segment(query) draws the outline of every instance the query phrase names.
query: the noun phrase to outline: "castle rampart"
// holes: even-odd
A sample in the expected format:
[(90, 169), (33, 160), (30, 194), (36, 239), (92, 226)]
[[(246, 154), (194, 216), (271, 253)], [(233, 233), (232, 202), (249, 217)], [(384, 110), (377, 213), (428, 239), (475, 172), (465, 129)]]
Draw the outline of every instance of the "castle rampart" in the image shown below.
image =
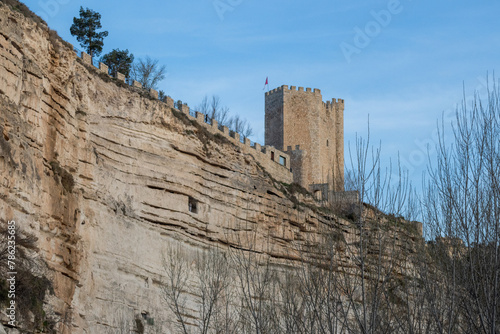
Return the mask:
[[(250, 154), (277, 180), (288, 183), (295, 182), (314, 192), (327, 183), (332, 191), (344, 191), (344, 143), (343, 122), (344, 100), (338, 99), (322, 102), (321, 89), (283, 85), (265, 93), (266, 114), (265, 119), (265, 146), (255, 143), (237, 133), (231, 131), (225, 126), (220, 126), (217, 121), (200, 112), (190, 110), (188, 106), (180, 101), (175, 102), (171, 97), (167, 96), (160, 100), (170, 107), (184, 113), (188, 117), (203, 125), (208, 131), (225, 136), (229, 141), (238, 146), (246, 153)], [(85, 52), (81, 52), (81, 57), (84, 63), (93, 66), (92, 58)], [(98, 70), (108, 75), (109, 69), (105, 64), (99, 62)], [(158, 91), (150, 89), (149, 94), (151, 98), (158, 99)], [(130, 85), (142, 90), (142, 85), (134, 79)], [(125, 82), (125, 76), (121, 73), (116, 73), (116, 79)]]
[(242, 136), (238, 133), (230, 130), (227, 126), (219, 126), (218, 122), (195, 110), (195, 117), (192, 116), (189, 107), (182, 103), (182, 107), (179, 111), (183, 112), (190, 120), (195, 120), (211, 133), (215, 134), (224, 135), (228, 140), (241, 149), (244, 154), (249, 154), (276, 179), (281, 182), (288, 183), (293, 183), (293, 176), (290, 170), (291, 166), (290, 165), (291, 161), (290, 156), (286, 153), (273, 147), (267, 146), (263, 146), (257, 143), (252, 144), (249, 138)]
[[(243, 153), (252, 155), (255, 160), (271, 174), (273, 178), (281, 182), (288, 183), (293, 183), (293, 176), (290, 170), (291, 166), (291, 160), (288, 154), (274, 147), (267, 146), (263, 146), (257, 143), (252, 143), (249, 138), (242, 136), (238, 133), (230, 130), (227, 126), (220, 126), (216, 120), (210, 118), (206, 115), (197, 111), (192, 112), (188, 106), (180, 101), (175, 102), (169, 95), (158, 101), (166, 103), (170, 107), (185, 114), (188, 118), (197, 122), (210, 132), (214, 134), (222, 135), (235, 145), (239, 147)], [(94, 66), (90, 55), (82, 51), (81, 56), (82, 61), (88, 65)], [(99, 62), (98, 70), (109, 75), (108, 66)], [(151, 98), (158, 99), (158, 92), (151, 88), (148, 93)], [(125, 75), (118, 72), (115, 79), (125, 82)], [(131, 86), (142, 89), (142, 85), (133, 79)], [(77, 56), (79, 51), (75, 49)]]

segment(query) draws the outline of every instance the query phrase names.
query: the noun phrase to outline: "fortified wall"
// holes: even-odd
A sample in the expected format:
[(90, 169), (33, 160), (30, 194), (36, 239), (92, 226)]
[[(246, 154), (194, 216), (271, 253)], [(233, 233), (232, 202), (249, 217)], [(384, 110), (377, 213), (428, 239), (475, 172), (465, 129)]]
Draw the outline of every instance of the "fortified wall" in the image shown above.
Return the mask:
[[(30, 259), (37, 262), (25, 284), (17, 286), (26, 288), (30, 310), (18, 313), (19, 328), (7, 328), (7, 333), (25, 333), (55, 332), (64, 334), (103, 333), (177, 333), (178, 321), (164, 297), (168, 279), (165, 258), (175, 250), (182, 251), (189, 263), (210, 249), (259, 256), (259, 264), (269, 263), (278, 270), (284, 271), (317, 259), (327, 231), (335, 232), (339, 247), (332, 248), (339, 257), (339, 268), (355, 269), (357, 253), (347, 251), (345, 247), (357, 248), (358, 226), (352, 221), (320, 208), (310, 197), (283, 184), (292, 182), (290, 156), (278, 149), (253, 143), (180, 103), (174, 109), (172, 99), (159, 102), (155, 91), (145, 92), (136, 83), (131, 87), (109, 77), (104, 66), (92, 67), (90, 57), (78, 58), (70, 47), (52, 34), (47, 28), (0, 1), (0, 227), (6, 227), (8, 221), (15, 221), (19, 235), (32, 235), (35, 248)], [(188, 279), (183, 288), (188, 308), (185, 313), (193, 326), (202, 321), (200, 314), (201, 287), (196, 278), (198, 271), (194, 265), (188, 265)], [(414, 233), (410, 223), (387, 224), (393, 245), (399, 249), (402, 260), (407, 261), (405, 249), (411, 249), (422, 233)], [(228, 278), (235, 290), (230, 295), (234, 303), (240, 303), (238, 276), (235, 269)], [(0, 282), (5, 282), (7, 270), (3, 270)]]
[[(245, 152), (251, 154), (261, 166), (262, 166), (271, 174), (273, 178), (281, 182), (289, 184), (295, 181), (291, 171), (291, 160), (289, 154), (284, 152), (274, 146), (267, 145), (263, 146), (260, 144), (252, 141), (236, 132), (231, 130), (226, 126), (220, 125), (217, 120), (212, 119), (205, 114), (196, 111), (192, 111), (187, 104), (183, 104), (181, 100), (176, 102), (169, 96), (164, 97), (166, 98), (159, 100), (165, 103), (170, 107), (185, 114), (191, 120), (197, 122), (215, 135), (221, 135), (237, 146)], [(73, 48), (78, 56), (80, 56), (83, 62), (88, 65), (94, 66), (91, 56), (84, 52)], [(104, 74), (109, 75), (108, 65), (98, 61), (96, 68)], [(117, 72), (115, 79), (126, 84), (126, 78), (124, 74)], [(158, 100), (159, 96), (158, 91), (150, 89), (148, 93), (151, 98)], [(140, 82), (133, 80), (130, 85), (141, 90), (142, 86)]]
[(320, 197), (324, 199), (330, 189), (336, 192), (344, 192), (344, 137), (343, 122), (344, 100), (340, 99), (323, 102), (320, 89), (315, 89), (283, 85), (266, 93), (265, 98), (265, 143), (289, 154), (291, 161), (291, 167), (294, 177), (294, 182), (301, 184), (305, 188), (316, 193), (321, 193)]
[[(229, 130), (227, 126), (219, 125), (217, 121), (200, 112), (190, 110), (189, 106), (168, 96), (162, 99), (168, 106), (184, 113), (192, 120), (198, 122), (214, 134), (222, 135), (246, 152), (251, 154), (275, 179), (288, 184), (295, 182), (314, 193), (317, 199), (325, 200), (338, 198), (339, 193), (344, 192), (344, 126), (343, 121), (344, 99), (334, 99), (326, 102), (322, 101), (321, 91), (316, 89), (284, 85), (265, 93), (265, 147), (258, 143), (252, 143), (249, 139), (233, 131)], [(74, 49), (85, 64), (94, 66), (91, 56), (84, 52)], [(108, 66), (100, 61), (95, 67), (101, 72), (109, 76)], [(159, 93), (151, 88), (147, 94), (154, 99), (159, 99)], [(125, 74), (117, 73), (115, 79), (126, 84)], [(138, 89), (142, 88), (141, 83), (133, 80), (130, 85)]]

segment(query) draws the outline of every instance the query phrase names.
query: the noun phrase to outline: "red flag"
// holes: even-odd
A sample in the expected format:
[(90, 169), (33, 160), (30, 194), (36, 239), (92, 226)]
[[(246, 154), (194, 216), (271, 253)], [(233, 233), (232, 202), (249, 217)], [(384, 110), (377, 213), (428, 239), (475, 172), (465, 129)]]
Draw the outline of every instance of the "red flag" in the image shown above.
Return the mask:
[(263, 89), (263, 91), (266, 87), (267, 85), (268, 87), (268, 77), (266, 77), (266, 80), (265, 85)]

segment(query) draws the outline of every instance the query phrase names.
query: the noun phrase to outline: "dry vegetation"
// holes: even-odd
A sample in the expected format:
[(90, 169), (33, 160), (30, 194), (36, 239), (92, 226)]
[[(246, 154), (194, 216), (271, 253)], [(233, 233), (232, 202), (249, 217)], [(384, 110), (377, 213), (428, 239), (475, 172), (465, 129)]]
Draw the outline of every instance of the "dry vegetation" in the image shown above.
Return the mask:
[[(437, 166), (431, 174), (431, 182), (423, 199), (417, 198), (404, 173), (399, 170), (400, 180), (394, 185), (381, 173), (378, 151), (368, 149), (368, 142), (358, 141), (352, 160), (351, 184), (360, 192), (360, 203), (341, 208), (351, 223), (350, 234), (340, 230), (333, 224), (324, 228), (322, 241), (295, 249), (298, 254), (309, 254), (297, 262), (281, 262), (267, 256), (272, 250), (256, 249), (251, 231), (243, 242), (248, 249), (208, 249), (191, 258), (179, 249), (173, 249), (167, 254), (164, 267), (167, 277), (164, 296), (165, 302), (175, 315), (178, 333), (498, 333), (500, 322), (500, 109), (498, 90), (493, 89), (484, 104), (477, 98), (457, 112), (454, 143), (450, 146), (441, 141)], [(419, 212), (426, 226), (428, 242), (422, 238), (412, 224), (403, 220), (402, 216), (412, 219)], [(187, 305), (188, 296), (196, 307), (197, 320), (192, 319)], [(195, 280), (198, 291), (186, 291), (188, 276)]]
[[(38, 249), (36, 245), (37, 240), (34, 236), (25, 234), (16, 229), (15, 239), (16, 243), (16, 251), (15, 268), (17, 273), (16, 278), (16, 307), (18, 320), (24, 329), (34, 331), (40, 331), (46, 333), (50, 333), (54, 327), (54, 322), (47, 318), (43, 307), (46, 294), (51, 292), (51, 283), (43, 274), (45, 271), (44, 263), (39, 260), (37, 256)], [(0, 219), (0, 304), (2, 308), (6, 307), (9, 302), (8, 295), (7, 273), (10, 271), (7, 267), (7, 243), (8, 239), (7, 222)]]

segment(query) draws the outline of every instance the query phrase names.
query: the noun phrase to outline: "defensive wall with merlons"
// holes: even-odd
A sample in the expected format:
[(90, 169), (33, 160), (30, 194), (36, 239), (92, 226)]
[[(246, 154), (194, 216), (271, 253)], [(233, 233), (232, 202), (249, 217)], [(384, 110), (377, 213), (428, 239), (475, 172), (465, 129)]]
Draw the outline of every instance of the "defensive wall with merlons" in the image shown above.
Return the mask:
[[(226, 126), (218, 124), (217, 120), (212, 119), (205, 114), (191, 110), (187, 104), (183, 104), (182, 101), (175, 101), (169, 96), (165, 96), (160, 100), (158, 90), (150, 89), (148, 93), (151, 97), (165, 103), (170, 107), (185, 114), (190, 119), (196, 121), (205, 128), (212, 133), (221, 135), (237, 146), (245, 153), (251, 154), (256, 160), (272, 177), (278, 181), (289, 184), (293, 182), (293, 176), (290, 167), (290, 156), (286, 153), (272, 146), (264, 145), (254, 142), (238, 133), (231, 130)], [(94, 66), (93, 61), (91, 56), (84, 52), (75, 50), (77, 55), (81, 54), (81, 58), (84, 63), (88, 65), (96, 67), (101, 72), (109, 75), (109, 69), (107, 65), (101, 62)], [(124, 74), (118, 72), (115, 77), (116, 80), (126, 83), (126, 78)], [(136, 80), (131, 80), (130, 85), (141, 90), (142, 84)]]

